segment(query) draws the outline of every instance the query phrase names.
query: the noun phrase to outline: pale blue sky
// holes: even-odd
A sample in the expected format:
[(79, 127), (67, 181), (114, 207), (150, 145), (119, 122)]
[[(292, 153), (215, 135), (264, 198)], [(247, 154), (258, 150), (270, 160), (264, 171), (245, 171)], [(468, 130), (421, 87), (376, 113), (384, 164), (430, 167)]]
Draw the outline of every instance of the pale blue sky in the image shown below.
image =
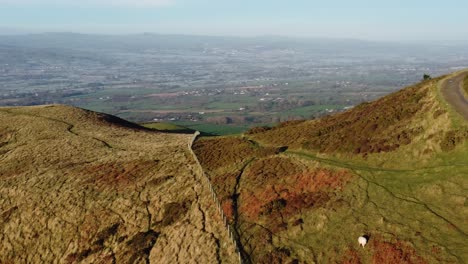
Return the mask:
[(393, 0), (389, 1), (367, 0), (286, 0), (282, 1), (276, 0), (0, 0), (0, 28), (19, 29), (37, 32), (62, 31), (88, 33), (107, 33), (111, 34), (152, 32), (160, 33), (218, 35), (250, 36), (271, 35), (314, 37), (347, 38), (402, 41), (409, 40), (468, 40), (468, 1), (456, 0)]

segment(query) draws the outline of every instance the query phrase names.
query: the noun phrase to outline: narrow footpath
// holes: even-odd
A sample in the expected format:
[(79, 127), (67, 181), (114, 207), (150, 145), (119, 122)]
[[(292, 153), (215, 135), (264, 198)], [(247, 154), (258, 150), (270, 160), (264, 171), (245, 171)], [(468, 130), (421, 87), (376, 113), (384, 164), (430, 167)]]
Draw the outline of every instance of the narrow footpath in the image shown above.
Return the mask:
[(464, 97), (462, 90), (463, 88), (463, 82), (467, 75), (468, 75), (468, 71), (466, 71), (444, 81), (441, 88), (441, 91), (445, 100), (451, 105), (452, 105), (455, 110), (467, 120), (468, 120), (468, 99)]

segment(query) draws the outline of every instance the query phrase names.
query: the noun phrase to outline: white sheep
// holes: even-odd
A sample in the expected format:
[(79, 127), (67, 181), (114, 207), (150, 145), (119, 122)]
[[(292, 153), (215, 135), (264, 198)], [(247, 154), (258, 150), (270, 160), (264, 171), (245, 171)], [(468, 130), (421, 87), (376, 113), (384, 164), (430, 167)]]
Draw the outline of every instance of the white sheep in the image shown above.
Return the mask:
[(364, 249), (364, 247), (367, 243), (367, 238), (365, 236), (361, 236), (358, 238), (358, 242)]

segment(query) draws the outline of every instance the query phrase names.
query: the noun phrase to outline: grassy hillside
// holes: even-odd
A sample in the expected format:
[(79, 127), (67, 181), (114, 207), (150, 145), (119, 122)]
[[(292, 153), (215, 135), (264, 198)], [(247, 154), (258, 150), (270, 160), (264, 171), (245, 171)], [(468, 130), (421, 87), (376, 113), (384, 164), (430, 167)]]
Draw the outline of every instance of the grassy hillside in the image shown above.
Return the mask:
[(465, 77), (463, 85), (463, 89), (465, 97), (468, 101), (468, 76), (466, 77)]
[(411, 86), (374, 102), (362, 104), (348, 111), (320, 119), (300, 122), (283, 123), (272, 129), (254, 129), (247, 133), (246, 136), (264, 145), (286, 146), (299, 152), (343, 158), (366, 163), (372, 162), (379, 166), (400, 167), (407, 164), (407, 160), (416, 156), (418, 164), (410, 163), (409, 167), (425, 166), (432, 162), (433, 153), (455, 149), (467, 137), (468, 129), (465, 121), (459, 126), (452, 123), (456, 119), (451, 112), (440, 100), (439, 96), (435, 90), (442, 77)]
[(421, 134), (424, 128), (412, 121), (418, 118), (433, 106), (431, 101), (427, 100), (430, 85), (431, 86), (439, 80), (432, 81), (419, 84), (408, 88), (374, 102), (361, 104), (349, 111), (317, 120), (289, 124), (285, 123), (262, 133), (251, 133), (253, 138), (259, 141), (277, 145), (286, 145), (297, 149), (314, 150), (324, 153), (338, 152), (343, 153), (368, 154), (392, 151), (402, 146), (410, 144), (413, 138)]
[(192, 135), (158, 133), (114, 117), (67, 106), (51, 105), (35, 107), (0, 108), (0, 263), (170, 263), (194, 261), (200, 263), (211, 263), (221, 260), (228, 263), (236, 263), (235, 249), (230, 241), (207, 187), (202, 184), (195, 172), (195, 163), (187, 147)]
[[(211, 179), (240, 242), (245, 259), (253, 263), (313, 262), (318, 263), (467, 263), (468, 255), (465, 246), (468, 236), (466, 187), (468, 183), (468, 123), (456, 117), (439, 95), (438, 88), (442, 77), (409, 87), (374, 102), (363, 104), (349, 111), (317, 120), (283, 123), (272, 129), (257, 127), (242, 137), (202, 138), (195, 143), (194, 149), (206, 173)], [(369, 244), (364, 248), (358, 247), (357, 238), (362, 235), (370, 236)]]

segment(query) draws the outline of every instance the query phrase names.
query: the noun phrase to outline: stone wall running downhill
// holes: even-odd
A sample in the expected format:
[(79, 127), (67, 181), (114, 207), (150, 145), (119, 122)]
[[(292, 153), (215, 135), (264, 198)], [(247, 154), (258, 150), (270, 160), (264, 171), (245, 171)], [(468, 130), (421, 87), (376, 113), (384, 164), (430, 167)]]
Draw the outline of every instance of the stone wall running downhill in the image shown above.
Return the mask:
[(200, 132), (196, 131), (188, 144), (189, 149), (196, 163), (199, 170), (198, 175), (200, 175), (200, 184), (210, 190), (213, 199), (215, 204), (216, 204), (217, 208), (225, 227), (231, 241), (234, 245), (236, 249), (236, 253), (238, 254), (239, 263), (243, 263), (242, 257), (237, 243), (238, 239), (232, 231), (219, 201), (218, 197), (208, 176), (204, 172), (202, 167), (196, 155), (192, 149), (193, 144), (197, 138), (200, 134)]

